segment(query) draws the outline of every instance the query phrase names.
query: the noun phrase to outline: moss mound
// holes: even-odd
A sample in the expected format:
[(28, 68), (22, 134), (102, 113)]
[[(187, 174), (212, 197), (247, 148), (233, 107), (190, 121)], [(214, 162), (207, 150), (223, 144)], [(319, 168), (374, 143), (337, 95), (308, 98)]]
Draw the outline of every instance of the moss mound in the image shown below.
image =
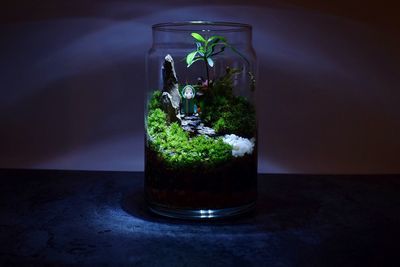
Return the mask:
[(232, 91), (233, 89), (233, 76), (237, 74), (239, 70), (228, 68), (226, 74), (220, 79), (216, 81), (211, 89), (207, 91), (204, 97), (203, 104), (204, 107), (201, 116), (202, 120), (211, 127), (219, 134), (233, 134), (249, 138), (254, 137), (256, 130), (256, 118), (255, 109), (253, 105), (243, 97), (235, 96)]
[(148, 118), (148, 123), (147, 127), (150, 140), (150, 146), (153, 150), (157, 151), (169, 167), (176, 168), (188, 167), (193, 168), (204, 166), (213, 167), (228, 160), (233, 156), (231, 155), (232, 147), (228, 144), (224, 143), (221, 138), (212, 138), (204, 136), (189, 137), (188, 133), (183, 130), (177, 122), (168, 125), (166, 122), (166, 115), (161, 109), (157, 108), (150, 111)]

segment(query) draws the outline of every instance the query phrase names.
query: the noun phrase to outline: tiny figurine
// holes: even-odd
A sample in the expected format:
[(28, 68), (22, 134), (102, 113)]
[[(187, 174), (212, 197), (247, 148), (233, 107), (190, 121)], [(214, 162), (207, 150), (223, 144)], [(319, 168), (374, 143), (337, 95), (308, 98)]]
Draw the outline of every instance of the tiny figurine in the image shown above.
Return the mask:
[[(194, 101), (196, 93), (195, 88), (191, 85), (186, 85), (182, 90), (182, 95), (183, 99), (182, 104), (182, 113), (184, 113), (186, 115), (191, 115), (197, 111), (197, 107), (195, 104), (195, 101)], [(196, 110), (195, 111), (195, 106), (196, 106)]]

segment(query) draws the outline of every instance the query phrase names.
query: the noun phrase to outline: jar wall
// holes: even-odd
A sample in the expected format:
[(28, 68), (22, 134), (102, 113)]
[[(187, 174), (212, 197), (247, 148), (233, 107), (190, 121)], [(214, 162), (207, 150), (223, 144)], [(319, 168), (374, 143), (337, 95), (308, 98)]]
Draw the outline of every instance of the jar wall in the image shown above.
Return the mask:
[[(153, 25), (153, 45), (147, 54), (146, 63), (148, 88), (145, 106), (145, 196), (150, 208), (157, 213), (168, 216), (184, 218), (206, 218), (230, 216), (249, 210), (255, 203), (257, 192), (257, 126), (254, 101), (255, 89), (256, 57), (251, 44), (251, 27), (246, 24), (202, 22), (185, 22)], [(188, 66), (187, 55), (195, 51), (196, 62)], [(203, 49), (207, 49), (208, 53), (202, 53)], [(193, 32), (202, 36), (193, 36)]]

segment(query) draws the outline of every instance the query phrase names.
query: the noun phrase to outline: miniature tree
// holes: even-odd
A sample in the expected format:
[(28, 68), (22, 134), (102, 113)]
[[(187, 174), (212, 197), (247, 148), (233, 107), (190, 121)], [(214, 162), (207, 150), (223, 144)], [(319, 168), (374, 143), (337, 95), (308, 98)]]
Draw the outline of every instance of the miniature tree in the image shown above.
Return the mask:
[[(206, 39), (201, 35), (197, 33), (191, 33), (191, 35), (196, 41), (196, 50), (189, 53), (186, 57), (186, 62), (188, 68), (197, 61), (204, 61), (206, 70), (207, 80), (207, 85), (210, 85), (209, 68), (214, 66), (214, 62), (213, 57), (221, 53), (223, 53), (226, 47), (230, 48), (234, 52), (239, 55), (243, 59), (249, 67), (250, 64), (246, 57), (241, 54), (238, 50), (228, 43), (226, 38), (222, 36), (215, 35), (210, 37)], [(253, 76), (249, 71), (249, 75)], [(218, 46), (219, 51), (216, 50)], [(252, 83), (253, 79), (252, 77)]]

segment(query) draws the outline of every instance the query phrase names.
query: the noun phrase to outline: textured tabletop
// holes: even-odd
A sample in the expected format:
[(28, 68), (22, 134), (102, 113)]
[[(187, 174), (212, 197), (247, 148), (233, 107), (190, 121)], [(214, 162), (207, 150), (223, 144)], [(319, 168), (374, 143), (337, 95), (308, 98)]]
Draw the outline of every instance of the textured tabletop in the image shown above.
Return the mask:
[(259, 175), (259, 199), (256, 212), (248, 216), (227, 221), (201, 222), (192, 222), (161, 218), (148, 212), (143, 201), (143, 173), (123, 172), (35, 171), (0, 170), (1, 181), (0, 198), (1, 211), (0, 238), (0, 266), (28, 265), (33, 266), (74, 264), (81, 265), (183, 266), (378, 266), (399, 265), (398, 254), (400, 246), (400, 180), (398, 176), (384, 176), (268, 175)]

